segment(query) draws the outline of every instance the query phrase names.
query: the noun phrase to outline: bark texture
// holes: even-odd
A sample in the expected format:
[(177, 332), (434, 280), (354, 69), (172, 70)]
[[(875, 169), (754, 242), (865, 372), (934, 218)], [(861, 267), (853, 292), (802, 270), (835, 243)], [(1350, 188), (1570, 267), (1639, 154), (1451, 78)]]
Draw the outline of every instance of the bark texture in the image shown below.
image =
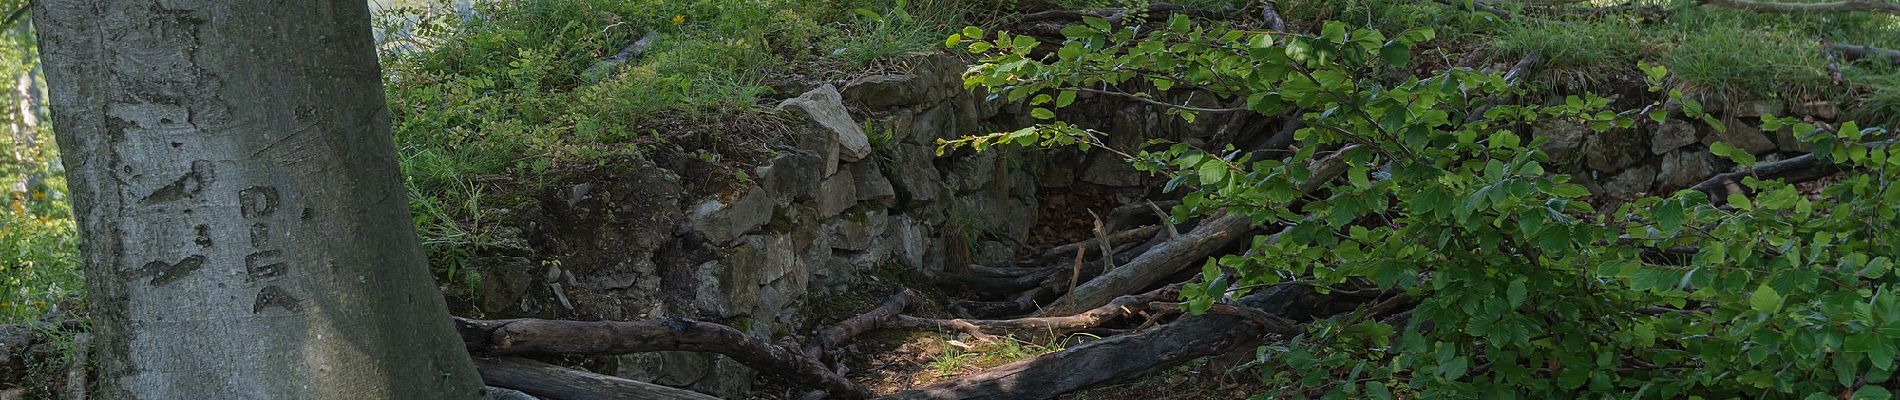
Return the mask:
[(501, 358), (497, 359), (478, 359), (477, 363), (484, 380), (498, 387), (513, 389), (541, 398), (552, 400), (574, 399), (623, 400), (713, 400), (718, 398), (700, 393), (617, 377), (566, 368), (522, 358)]
[(53, 126), (66, 158), (87, 271), (98, 397), (108, 399), (308, 398), (313, 399), (466, 399), (484, 396), (472, 361), (460, 347), (443, 302), (430, 277), (410, 221), (391, 135), (364, 1), (39, 0), (33, 8), (50, 93)]

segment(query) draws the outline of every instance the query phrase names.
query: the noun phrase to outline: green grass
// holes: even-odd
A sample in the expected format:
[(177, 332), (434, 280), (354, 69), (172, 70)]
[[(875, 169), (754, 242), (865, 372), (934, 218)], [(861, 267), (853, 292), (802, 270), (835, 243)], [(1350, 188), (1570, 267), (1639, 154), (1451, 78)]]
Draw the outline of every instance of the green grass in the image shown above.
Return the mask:
[[(509, 208), (556, 182), (559, 170), (613, 164), (621, 160), (683, 154), (723, 164), (743, 163), (747, 158), (732, 152), (762, 147), (745, 143), (771, 139), (766, 132), (747, 132), (747, 125), (731, 121), (758, 120), (775, 77), (797, 75), (801, 79), (845, 79), (851, 71), (941, 44), (943, 34), (962, 27), (974, 4), (949, 0), (882, 1), (772, 0), (725, 1), (703, 0), (526, 0), (477, 3), (473, 18), (465, 19), (443, 7), (392, 7), (379, 17), (386, 32), (410, 32), (411, 51), (387, 51), (384, 60), (395, 137), (400, 147), (415, 217), (439, 279), (466, 282), (479, 272), (463, 269), (463, 260), (484, 246), (484, 227), (493, 225), (482, 207)], [(640, 58), (601, 73), (581, 73), (649, 33), (659, 37)]]
[[(0, 228), (0, 324), (13, 324), (35, 320), (54, 308), (78, 306), (74, 301), (83, 299), (84, 278), (81, 272), (76, 231), (66, 196), (67, 189), (54, 146), (46, 141), (51, 135), (42, 135), (39, 147), (15, 150), (26, 156), (16, 159), (7, 154), (0, 154), (0, 186)], [(13, 189), (16, 182), (25, 183), (23, 191)]]

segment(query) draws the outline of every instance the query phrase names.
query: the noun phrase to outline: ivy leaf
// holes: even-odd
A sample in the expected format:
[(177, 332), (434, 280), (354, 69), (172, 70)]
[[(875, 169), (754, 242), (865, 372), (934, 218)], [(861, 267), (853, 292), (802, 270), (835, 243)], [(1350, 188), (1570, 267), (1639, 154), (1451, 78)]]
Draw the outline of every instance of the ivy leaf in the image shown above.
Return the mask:
[(1749, 297), (1748, 301), (1751, 308), (1759, 312), (1772, 314), (1779, 311), (1782, 305), (1782, 297), (1777, 291), (1767, 284), (1763, 284), (1756, 289)]

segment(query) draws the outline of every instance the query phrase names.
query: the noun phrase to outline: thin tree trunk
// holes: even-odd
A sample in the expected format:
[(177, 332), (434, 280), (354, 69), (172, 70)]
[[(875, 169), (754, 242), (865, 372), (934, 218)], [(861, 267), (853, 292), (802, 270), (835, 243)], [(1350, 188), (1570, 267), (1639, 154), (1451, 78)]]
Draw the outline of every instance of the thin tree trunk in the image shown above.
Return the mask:
[(471, 399), (484, 394), (470, 357), (463, 351), (426, 266), (413, 229), (399, 175), (364, 1), (38, 0), (33, 9), (51, 96), (52, 121), (69, 173), (87, 271), (97, 396), (106, 399), (308, 398), (313, 399)]

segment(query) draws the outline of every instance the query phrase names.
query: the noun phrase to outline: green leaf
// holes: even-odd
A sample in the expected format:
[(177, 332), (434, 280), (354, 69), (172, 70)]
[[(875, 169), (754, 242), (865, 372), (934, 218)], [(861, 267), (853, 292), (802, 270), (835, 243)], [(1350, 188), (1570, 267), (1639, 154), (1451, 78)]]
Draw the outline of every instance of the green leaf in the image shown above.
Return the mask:
[(945, 48), (954, 48), (963, 41), (963, 36), (960, 34), (953, 33), (946, 39), (945, 44)]
[(1750, 295), (1748, 301), (1751, 308), (1759, 312), (1772, 314), (1778, 312), (1782, 305), (1782, 297), (1777, 291), (1767, 284), (1762, 284)]
[(1651, 215), (1658, 228), (1666, 235), (1673, 235), (1680, 231), (1684, 223), (1685, 219), (1684, 211), (1680, 202), (1675, 199), (1670, 199), (1664, 201), (1656, 206), (1651, 211)]
[(1059, 108), (1068, 106), (1074, 102), (1078, 92), (1074, 90), (1063, 90), (1058, 93), (1056, 100), (1055, 107)]
[(982, 28), (975, 26), (967, 26), (961, 31), (961, 35), (972, 40), (981, 40), (984, 36), (984, 32)]
[(1877, 385), (1865, 385), (1854, 392), (1851, 398), (1853, 400), (1890, 400), (1895, 398), (1893, 393), (1881, 386)]
[(1046, 120), (1052, 119), (1055, 117), (1053, 111), (1045, 108), (1038, 107), (1032, 109), (1031, 113), (1032, 117), (1039, 119)]
[(1227, 164), (1218, 160), (1210, 160), (1202, 163), (1198, 166), (1197, 171), (1202, 185), (1215, 185), (1221, 183), (1226, 177), (1229, 170)]
[(1109, 22), (1103, 18), (1092, 16), (1084, 16), (1083, 21), (1085, 24), (1101, 32), (1107, 33), (1111, 28)]
[(1520, 278), (1511, 282), (1507, 289), (1507, 300), (1512, 307), (1518, 307), (1522, 305), (1526, 299), (1528, 294), (1528, 290), (1524, 279)]

